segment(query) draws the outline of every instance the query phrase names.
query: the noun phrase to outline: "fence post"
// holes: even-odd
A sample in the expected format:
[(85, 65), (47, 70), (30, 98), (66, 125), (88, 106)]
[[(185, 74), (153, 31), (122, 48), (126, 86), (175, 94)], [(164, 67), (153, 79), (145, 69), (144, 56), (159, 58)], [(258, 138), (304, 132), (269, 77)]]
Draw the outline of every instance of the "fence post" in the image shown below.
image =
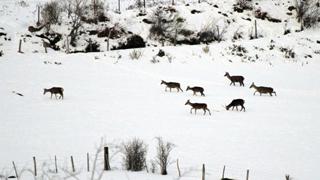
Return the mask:
[(40, 6), (38, 4), (37, 9), (38, 13), (38, 17), (37, 26), (40, 26)]
[(58, 173), (57, 162), (57, 158), (55, 154), (55, 172)]
[(34, 176), (37, 176), (37, 171), (36, 158), (34, 155), (33, 157), (34, 171)]
[(177, 168), (179, 177), (181, 177), (181, 173), (179, 165), (179, 160), (178, 158), (176, 164), (177, 162)]
[(259, 38), (258, 37), (257, 32), (257, 21), (255, 19), (255, 39)]
[(71, 156), (71, 162), (72, 168), (72, 172), (75, 172), (75, 168), (73, 156)]
[(246, 180), (249, 180), (249, 170), (248, 168), (246, 175)]
[(13, 160), (12, 162), (15, 174), (17, 179), (19, 179), (16, 166)]
[(224, 164), (222, 175), (222, 180), (225, 176), (225, 166)]
[(107, 170), (105, 171), (112, 169), (110, 168), (109, 159), (109, 151), (108, 147), (104, 147), (104, 170)]
[(19, 53), (23, 53), (21, 49), (22, 47), (22, 40), (20, 39), (19, 43), (19, 47), (18, 51)]
[(89, 157), (89, 153), (87, 153), (87, 169), (88, 173), (90, 170)]
[(202, 180), (205, 180), (205, 164), (203, 164), (202, 169)]

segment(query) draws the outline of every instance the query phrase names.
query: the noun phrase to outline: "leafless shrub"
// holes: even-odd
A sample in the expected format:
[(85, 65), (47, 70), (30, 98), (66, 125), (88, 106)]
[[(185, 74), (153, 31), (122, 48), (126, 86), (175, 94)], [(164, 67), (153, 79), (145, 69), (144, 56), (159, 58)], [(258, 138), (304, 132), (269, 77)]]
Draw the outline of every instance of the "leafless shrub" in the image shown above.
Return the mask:
[(164, 39), (169, 39), (173, 44), (177, 44), (176, 43), (178, 36), (183, 30), (185, 19), (181, 17), (177, 13), (175, 9), (174, 9), (158, 7), (154, 12), (151, 18), (151, 20), (153, 23), (149, 31), (150, 32), (149, 37), (157, 40)]
[(142, 52), (138, 50), (135, 49), (129, 53), (129, 56), (131, 60), (137, 60), (141, 58), (142, 56)]
[(204, 53), (208, 54), (210, 50), (210, 47), (207, 45), (202, 48), (202, 49)]
[(228, 25), (225, 23), (222, 24), (224, 25), (219, 25), (217, 21), (214, 20), (202, 28), (202, 29), (198, 34), (199, 39), (201, 42), (208, 43), (215, 41), (217, 41), (219, 42), (224, 40), (224, 36), (227, 31)]
[(44, 24), (52, 25), (50, 24), (56, 24), (60, 22), (60, 17), (62, 10), (60, 6), (58, 1), (50, 1), (52, 2), (47, 2), (44, 6), (41, 12), (42, 20), (43, 18)]
[(289, 176), (291, 175), (285, 175), (285, 179), (287, 180), (291, 180), (293, 179)]
[(135, 138), (133, 140), (123, 143), (122, 147), (124, 156), (124, 163), (125, 167), (127, 170), (136, 171), (141, 171), (145, 167), (146, 161), (147, 146), (145, 144), (142, 140)]
[(70, 14), (71, 24), (71, 30), (69, 36), (71, 37), (70, 44), (75, 47), (76, 45), (77, 36), (79, 35), (79, 30), (82, 25), (82, 22), (81, 17), (83, 17), (85, 12), (85, 8), (86, 6), (87, 0), (68, 0), (68, 10)]
[(295, 0), (295, 4), (296, 16), (297, 20), (301, 23), (301, 30), (303, 30), (305, 28), (309, 28), (319, 23), (320, 19), (320, 10), (319, 5), (316, 4), (320, 3), (314, 0)]
[(236, 2), (235, 6), (236, 6), (242, 9), (243, 10), (251, 10), (253, 9), (252, 2), (251, 0), (236, 0)]
[(167, 175), (167, 168), (171, 161), (169, 157), (171, 152), (175, 145), (174, 144), (169, 142), (165, 142), (161, 137), (158, 137), (156, 138), (158, 143), (157, 150), (157, 155), (155, 159), (155, 162), (159, 165), (160, 169), (161, 176), (162, 175)]
[(238, 28), (234, 33), (232, 39), (232, 41), (237, 41), (235, 40), (243, 39), (243, 33), (244, 35), (243, 30), (242, 32), (240, 28)]

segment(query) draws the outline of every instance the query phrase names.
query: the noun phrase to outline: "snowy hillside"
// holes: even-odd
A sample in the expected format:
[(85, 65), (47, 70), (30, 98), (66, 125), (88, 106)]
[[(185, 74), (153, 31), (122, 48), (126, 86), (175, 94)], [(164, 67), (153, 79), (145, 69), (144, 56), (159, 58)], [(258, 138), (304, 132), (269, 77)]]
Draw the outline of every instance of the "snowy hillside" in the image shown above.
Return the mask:
[[(320, 123), (318, 118), (320, 95), (320, 35), (318, 27), (298, 32), (293, 32), (299, 29), (299, 24), (280, 9), (287, 9), (290, 3), (285, 2), (276, 7), (273, 2), (259, 1), (259, 6), (276, 18), (287, 19), (292, 33), (283, 36), (284, 21), (280, 24), (257, 20), (265, 37), (253, 40), (248, 39), (247, 33), (253, 26), (253, 21), (243, 20), (244, 16), (253, 19), (254, 15), (247, 13), (231, 14), (232, 4), (228, 1), (216, 1), (209, 3), (178, 2), (176, 8), (188, 22), (188, 29), (199, 31), (206, 22), (206, 18), (221, 18), (218, 11), (224, 12), (237, 22), (229, 25), (225, 41), (191, 46), (187, 45), (159, 47), (160, 43), (147, 38), (149, 29), (148, 25), (141, 25), (137, 10), (126, 10), (131, 2), (124, 3), (121, 14), (114, 13), (115, 3), (109, 3), (112, 20), (108, 23), (118, 22), (129, 31), (142, 36), (151, 45), (147, 48), (84, 53), (66, 54), (63, 48), (64, 38), (60, 43), (62, 51), (55, 51), (48, 48), (48, 53), (44, 52), (41, 39), (28, 31), (28, 26), (36, 23), (36, 5), (45, 1), (28, 1), (28, 6), (20, 6), (17, 1), (0, 0), (0, 32), (7, 34), (0, 37), (0, 50), (4, 52), (0, 59), (0, 147), (0, 175), (6, 176), (13, 175), (12, 160), (16, 163), (18, 170), (32, 168), (32, 157), (37, 156), (39, 168), (48, 162), (51, 172), (54, 155), (58, 157), (60, 174), (51, 179), (63, 179), (63, 168), (70, 168), (69, 157), (74, 156), (78, 179), (89, 179), (91, 173), (86, 173), (86, 152), (91, 153), (91, 160), (102, 137), (111, 150), (111, 171), (103, 173), (103, 179), (132, 179), (195, 180), (201, 178), (201, 166), (206, 164), (206, 179), (221, 179), (222, 167), (226, 166), (226, 177), (239, 180), (246, 178), (246, 170), (250, 170), (250, 179), (255, 180), (285, 179), (285, 174), (290, 174), (294, 180), (316, 180), (320, 178), (317, 172), (320, 159)], [(170, 164), (167, 177), (145, 172), (130, 172), (123, 170), (122, 155), (117, 148), (124, 142), (133, 138), (141, 138), (148, 146), (147, 165), (151, 166), (150, 162), (156, 154), (156, 138), (160, 136), (176, 145), (171, 154), (172, 162), (179, 158), (182, 177), (178, 177), (176, 165)], [(190, 113), (190, 106), (184, 105), (189, 98), (191, 102), (206, 103), (212, 114), (203, 116), (203, 110), (198, 110), (196, 115)], [(253, 94), (255, 89), (249, 88), (253, 81), (257, 86), (266, 86), (274, 88), (278, 96)], [(43, 95), (43, 89), (58, 86), (64, 88), (64, 100), (50, 98), (50, 94)], [(244, 99), (246, 112), (227, 110), (223, 107), (238, 98)], [(161, 80), (179, 82), (184, 92), (166, 92)], [(244, 87), (230, 85), (230, 80), (223, 76), (227, 73), (244, 76)], [(186, 91), (187, 86), (200, 86), (204, 88), (205, 96), (193, 96), (191, 91)], [(231, 37), (241, 24), (247, 37), (233, 42)], [(20, 38), (26, 39), (22, 46), (23, 53), (17, 53)], [(54, 27), (56, 31), (65, 32), (66, 25)], [(188, 14), (193, 8), (203, 12), (195, 15)], [(166, 54), (162, 57), (156, 56), (161, 48)], [(142, 54), (138, 59), (131, 59), (134, 53)], [(32, 179), (32, 175), (28, 174), (19, 179)], [(151, 12), (154, 6), (146, 10)], [(158, 47), (152, 47), (154, 42)], [(118, 43), (117, 39), (111, 43)]]

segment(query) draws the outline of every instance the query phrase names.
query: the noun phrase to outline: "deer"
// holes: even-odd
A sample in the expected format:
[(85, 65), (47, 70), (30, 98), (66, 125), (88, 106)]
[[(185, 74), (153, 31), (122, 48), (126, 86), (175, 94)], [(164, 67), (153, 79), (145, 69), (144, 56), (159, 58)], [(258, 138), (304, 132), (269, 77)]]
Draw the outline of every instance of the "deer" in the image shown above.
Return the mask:
[(171, 89), (173, 88), (177, 89), (178, 93), (181, 89), (182, 93), (184, 91), (180, 88), (180, 84), (176, 82), (167, 82), (163, 80), (161, 80), (161, 85), (164, 84), (166, 85), (165, 91), (167, 91), (167, 88), (169, 88), (171, 93)]
[(254, 88), (255, 90), (255, 91), (253, 95), (255, 95), (256, 92), (259, 92), (261, 97), (262, 94), (270, 94), (268, 95), (272, 96), (272, 94), (276, 94), (274, 95), (277, 96), (275, 90), (274, 92), (273, 88), (269, 87), (257, 86), (254, 84), (254, 81), (251, 86), (250, 87), (250, 88)]
[(187, 87), (186, 91), (191, 90), (193, 91), (193, 95), (196, 95), (197, 91), (198, 92), (202, 95), (200, 96), (204, 96), (206, 95), (202, 92), (204, 92), (204, 88), (197, 86), (192, 87), (188, 86)]
[(60, 96), (59, 99), (60, 99), (62, 98), (63, 100), (63, 93), (64, 89), (60, 87), (53, 87), (49, 89), (44, 88), (44, 92), (43, 95), (44, 95), (48, 92), (52, 93), (51, 94), (51, 98), (52, 100), (52, 95), (54, 94), (57, 100), (57, 94), (61, 95)]
[(204, 115), (205, 115), (207, 110), (208, 111), (210, 116), (211, 114), (211, 113), (209, 109), (207, 108), (207, 104), (203, 103), (191, 103), (189, 99), (185, 104), (186, 105), (190, 105), (191, 107), (190, 113), (192, 114), (192, 109), (196, 110), (195, 111), (195, 115), (197, 110), (198, 109), (202, 109), (204, 111)]
[(229, 110), (232, 106), (232, 110), (233, 110), (235, 106), (237, 111), (238, 111), (238, 106), (241, 106), (241, 110), (240, 111), (244, 110), (245, 113), (245, 109), (244, 105), (245, 101), (242, 99), (233, 99), (231, 103), (229, 105), (225, 106), (226, 110)]
[(236, 75), (238, 76), (230, 76), (230, 75), (227, 71), (224, 76), (226, 77), (231, 81), (230, 86), (233, 84), (235, 86), (236, 81), (237, 82), (241, 85), (239, 86), (244, 86), (244, 83), (243, 82), (245, 78), (242, 76)]

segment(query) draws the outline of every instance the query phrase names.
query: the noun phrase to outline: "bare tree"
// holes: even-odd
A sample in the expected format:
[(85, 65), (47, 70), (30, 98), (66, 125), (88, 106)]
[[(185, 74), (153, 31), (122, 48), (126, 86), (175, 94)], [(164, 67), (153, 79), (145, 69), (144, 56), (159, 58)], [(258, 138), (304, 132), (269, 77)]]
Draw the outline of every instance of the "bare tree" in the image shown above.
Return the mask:
[(320, 20), (319, 15), (320, 17), (320, 10), (319, 5), (316, 4), (320, 3), (315, 0), (296, 0), (294, 1), (295, 3), (296, 17), (298, 22), (300, 22), (301, 28), (302, 31), (305, 27), (307, 28), (311, 27), (316, 24)]
[(169, 157), (169, 156), (175, 145), (174, 144), (169, 142), (165, 142), (162, 138), (163, 137), (156, 137), (157, 143), (158, 141), (157, 150), (157, 154), (155, 160), (155, 162), (159, 165), (161, 173), (161, 175), (167, 175), (167, 168), (171, 161)]
[(41, 12), (41, 14), (44, 24), (46, 24), (45, 28), (46, 26), (47, 31), (49, 31), (52, 24), (56, 24), (60, 22), (60, 17), (62, 10), (61, 6), (60, 6), (58, 1), (52, 1), (47, 3), (46, 3), (43, 8)]
[(76, 45), (76, 39), (78, 35), (78, 32), (81, 26), (82, 26), (82, 22), (81, 18), (84, 16), (86, 3), (87, 3), (87, 0), (67, 0), (69, 1), (70, 9), (71, 26), (71, 30), (69, 36), (71, 37), (70, 44), (75, 47)]
[(132, 140), (122, 144), (122, 149), (124, 156), (124, 163), (127, 170), (138, 171), (140, 171), (145, 167), (146, 161), (147, 146), (145, 144), (142, 140), (136, 138)]

